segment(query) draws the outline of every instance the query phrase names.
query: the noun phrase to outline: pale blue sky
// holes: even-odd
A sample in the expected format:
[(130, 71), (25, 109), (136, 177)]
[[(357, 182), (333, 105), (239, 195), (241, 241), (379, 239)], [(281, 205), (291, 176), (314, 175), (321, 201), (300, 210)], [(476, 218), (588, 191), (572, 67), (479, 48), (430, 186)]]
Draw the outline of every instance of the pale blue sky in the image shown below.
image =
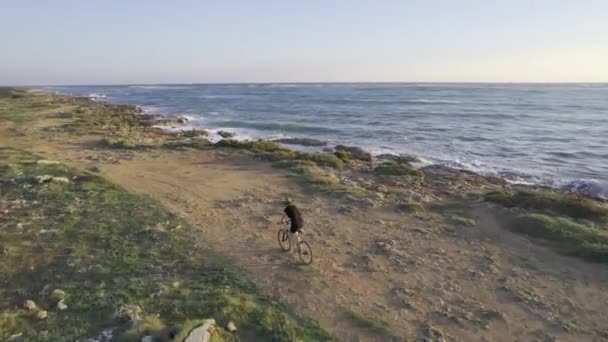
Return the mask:
[(368, 0), (282, 0), (164, 1), (72, 0), (0, 0), (0, 31), (3, 35), (0, 51), (0, 84), (54, 84), (244, 82), (376, 81), (597, 82), (608, 82), (608, 1), (602, 0), (443, 0), (410, 1)]

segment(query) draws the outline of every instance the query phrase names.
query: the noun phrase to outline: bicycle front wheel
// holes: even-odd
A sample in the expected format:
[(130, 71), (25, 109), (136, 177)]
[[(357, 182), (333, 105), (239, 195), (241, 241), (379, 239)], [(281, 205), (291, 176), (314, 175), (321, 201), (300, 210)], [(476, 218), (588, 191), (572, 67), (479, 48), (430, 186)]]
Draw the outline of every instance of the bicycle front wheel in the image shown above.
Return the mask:
[(289, 232), (285, 229), (279, 229), (278, 232), (277, 237), (279, 245), (283, 251), (289, 251), (291, 247), (291, 240), (289, 234)]
[(301, 241), (298, 246), (299, 246), (299, 250), (298, 253), (299, 257), (303, 264), (307, 265), (311, 264), (313, 260), (313, 256), (312, 251), (309, 245), (306, 241)]

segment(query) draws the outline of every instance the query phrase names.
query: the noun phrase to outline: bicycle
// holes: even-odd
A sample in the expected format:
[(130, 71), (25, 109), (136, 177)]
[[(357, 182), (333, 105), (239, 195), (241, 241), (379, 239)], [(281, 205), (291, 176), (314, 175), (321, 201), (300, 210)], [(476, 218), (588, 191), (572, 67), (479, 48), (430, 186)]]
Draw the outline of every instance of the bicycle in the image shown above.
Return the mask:
[[(299, 230), (300, 240), (297, 247), (296, 245), (298, 256), (302, 263), (306, 265), (310, 265), (313, 260), (313, 256), (312, 251), (309, 244), (302, 239), (303, 232)], [(291, 248), (291, 240), (289, 222), (287, 221), (282, 221), (278, 223), (287, 226), (279, 229), (277, 235), (278, 242), (280, 247), (283, 251), (288, 252)]]

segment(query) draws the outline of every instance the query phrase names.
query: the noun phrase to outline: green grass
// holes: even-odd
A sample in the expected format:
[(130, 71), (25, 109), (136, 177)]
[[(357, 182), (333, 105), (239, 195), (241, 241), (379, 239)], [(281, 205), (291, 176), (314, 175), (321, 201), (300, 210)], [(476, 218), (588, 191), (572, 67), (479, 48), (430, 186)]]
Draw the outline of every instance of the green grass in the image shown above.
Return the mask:
[(424, 175), (423, 171), (413, 169), (408, 165), (403, 163), (391, 162), (384, 162), (375, 168), (375, 173), (379, 175), (400, 176), (405, 176), (420, 177)]
[[(297, 314), (285, 304), (273, 301), (228, 262), (192, 244), (192, 235), (197, 232), (151, 199), (131, 194), (93, 175), (72, 170), (62, 165), (36, 163), (33, 155), (10, 149), (0, 149), (0, 209), (4, 210), (0, 218), (0, 239), (4, 252), (0, 257), (0, 340), (21, 332), (27, 340), (43, 341), (74, 340), (95, 336), (104, 329), (115, 327), (118, 340), (139, 341), (142, 334), (180, 334), (188, 322), (214, 317), (222, 327), (229, 320), (233, 320), (241, 331), (252, 334), (265, 341), (306, 340), (324, 341), (332, 338), (316, 322)], [(126, 319), (116, 316), (115, 312), (123, 305), (139, 306), (144, 316), (144, 324), (133, 327)], [(40, 308), (49, 311), (46, 319), (37, 319), (22, 307), (26, 300), (34, 300)], [(69, 178), (70, 183), (54, 182), (39, 183), (35, 176), (50, 175)], [(68, 308), (60, 311), (56, 306), (62, 297)]]
[(462, 213), (463, 214), (454, 214), (449, 217), (449, 221), (453, 223), (454, 224), (462, 226), (475, 226), (477, 223), (477, 219), (475, 218)]
[(293, 176), (298, 177), (303, 185), (313, 191), (318, 192), (324, 192), (350, 195), (359, 198), (364, 198), (367, 194), (367, 190), (360, 187), (352, 187), (341, 184), (339, 178), (335, 175), (333, 170), (329, 169), (324, 169), (320, 167), (314, 161), (297, 159), (295, 160), (282, 160), (274, 164), (275, 167), (287, 170)]
[(253, 156), (261, 159), (275, 162), (296, 160), (311, 161), (319, 166), (337, 169), (341, 169), (344, 165), (344, 161), (339, 158), (335, 155), (330, 153), (303, 153), (286, 148), (275, 142), (266, 140), (250, 141), (240, 141), (229, 139), (223, 139), (214, 144), (217, 147), (253, 152)]
[(540, 214), (525, 214), (517, 217), (510, 225), (510, 229), (516, 232), (524, 234), (534, 238), (542, 239), (554, 243), (555, 249), (562, 254), (577, 256), (587, 260), (605, 263), (608, 262), (608, 234), (604, 230), (596, 229), (577, 223), (567, 218), (551, 216)]
[(484, 198), (488, 201), (497, 203), (507, 207), (516, 207), (529, 210), (555, 214), (569, 217), (577, 219), (586, 219), (598, 222), (608, 222), (608, 206), (599, 203), (598, 201), (587, 198), (580, 195), (559, 193), (551, 191), (521, 191), (517, 192), (501, 191), (495, 191), (487, 194)]
[(100, 143), (103, 147), (115, 149), (146, 149), (158, 147), (158, 145), (153, 141), (145, 139), (130, 138), (120, 137), (105, 137), (101, 139)]
[(347, 319), (360, 328), (367, 330), (374, 333), (387, 335), (390, 336), (390, 332), (389, 330), (388, 323), (381, 319), (376, 317), (370, 317), (346, 307), (342, 307), (343, 312)]
[(350, 160), (355, 159), (367, 162), (372, 162), (372, 155), (369, 153), (358, 147), (350, 146), (339, 145), (335, 147), (336, 152), (341, 159), (345, 158)]
[(3, 88), (0, 97), (0, 119), (6, 120), (21, 124), (30, 122), (43, 112), (51, 110), (60, 110), (64, 108), (55, 102), (50, 96), (44, 94), (29, 92), (22, 90), (17, 90), (9, 88)]
[(319, 166), (328, 167), (336, 169), (341, 169), (344, 165), (344, 161), (336, 156), (336, 155), (328, 153), (304, 153), (299, 156), (300, 159), (306, 160), (310, 160), (314, 162)]

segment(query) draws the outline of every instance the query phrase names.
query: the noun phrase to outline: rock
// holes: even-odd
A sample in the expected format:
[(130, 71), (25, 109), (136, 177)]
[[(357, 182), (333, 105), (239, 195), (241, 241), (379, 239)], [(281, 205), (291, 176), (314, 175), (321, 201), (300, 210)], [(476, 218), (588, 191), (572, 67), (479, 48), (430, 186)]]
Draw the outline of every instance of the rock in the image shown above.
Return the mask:
[(48, 160), (39, 160), (38, 159), (37, 164), (42, 165), (55, 165), (62, 164), (58, 161)]
[(52, 291), (51, 297), (55, 300), (64, 300), (66, 297), (66, 292), (60, 289), (56, 289)]
[(10, 335), (6, 341), (7, 342), (20, 342), (25, 340), (23, 334), (24, 333), (18, 333), (16, 334)]
[(207, 137), (210, 133), (206, 130), (205, 130), (191, 129), (193, 130), (188, 130), (182, 131), (175, 133), (176, 137), (191, 138)]
[(57, 303), (57, 308), (62, 311), (67, 309), (69, 307), (63, 302), (65, 301), (61, 300)]
[(437, 329), (427, 322), (422, 325), (419, 330), (418, 336), (416, 341), (425, 342), (448, 342), (447, 338), (442, 331)]
[(48, 182), (52, 180), (53, 178), (53, 176), (51, 175), (40, 175), (35, 177), (36, 181), (40, 184)]
[(227, 139), (232, 138), (236, 136), (236, 133), (224, 131), (218, 131), (217, 134), (221, 137), (225, 139)]
[(211, 319), (206, 321), (203, 325), (192, 330), (188, 336), (184, 340), (184, 342), (209, 342), (211, 336), (211, 332), (215, 327), (215, 320)]
[(229, 321), (226, 327), (226, 329), (230, 332), (235, 332), (237, 329), (236, 325), (233, 323), (235, 322)]
[(395, 243), (393, 240), (387, 240), (384, 239), (380, 240), (376, 240), (374, 244), (374, 253), (379, 254), (388, 254), (393, 250)]
[(90, 165), (86, 167), (86, 171), (87, 169), (88, 171), (97, 173), (100, 172), (100, 168), (96, 165)]
[(341, 145), (339, 145), (335, 147), (336, 152), (340, 152), (341, 151), (349, 153), (351, 158), (360, 160), (370, 162), (372, 161), (372, 157), (371, 154), (358, 147)]
[(43, 310), (38, 310), (36, 313), (36, 318), (37, 318), (41, 320), (46, 319), (48, 314), (47, 311)]
[(123, 305), (115, 312), (115, 316), (121, 318), (126, 318), (130, 320), (133, 324), (135, 324), (143, 320), (143, 311), (140, 306), (134, 305)]
[(170, 126), (181, 125), (187, 123), (187, 118), (181, 117), (166, 117), (162, 118), (156, 118), (153, 123), (153, 125), (160, 126)]
[(57, 183), (61, 183), (66, 184), (70, 182), (68, 178), (64, 177), (53, 177), (51, 180), (52, 182)]
[[(273, 141), (278, 143), (294, 145), (309, 146), (326, 146), (327, 142), (315, 139), (307, 138), (284, 138), (280, 139), (273, 140)], [(331, 149), (330, 152), (332, 152)]]
[(27, 300), (24, 305), (24, 308), (28, 310), (29, 311), (33, 311), (38, 309), (37, 305), (36, 304), (33, 300)]
[(383, 154), (376, 156), (376, 159), (384, 161), (393, 161), (399, 163), (409, 164), (414, 163), (421, 163), (420, 159), (414, 156), (404, 155)]
[(141, 342), (154, 342), (154, 340), (153, 336), (145, 336), (141, 338)]
[(364, 255), (359, 258), (359, 262), (356, 264), (357, 268), (361, 268), (366, 271), (371, 272), (382, 271), (383, 269), (382, 267), (376, 260), (372, 255)]
[(86, 342), (111, 342), (116, 340), (113, 337), (113, 335), (115, 328), (111, 328), (109, 329), (103, 330), (99, 335), (93, 338), (90, 338), (86, 339)]

